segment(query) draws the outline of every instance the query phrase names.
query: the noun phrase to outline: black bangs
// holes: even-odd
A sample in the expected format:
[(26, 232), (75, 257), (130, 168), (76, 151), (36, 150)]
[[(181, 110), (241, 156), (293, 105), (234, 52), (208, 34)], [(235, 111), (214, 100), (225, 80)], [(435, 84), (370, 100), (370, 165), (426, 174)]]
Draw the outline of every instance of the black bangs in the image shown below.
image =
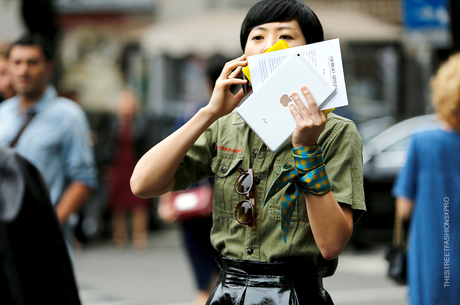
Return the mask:
[(323, 30), (320, 21), (312, 10), (304, 3), (298, 0), (264, 0), (255, 4), (248, 12), (242, 24), (240, 35), (240, 43), (244, 53), (245, 48), (249, 34), (254, 27), (267, 23), (276, 22), (282, 22), (296, 20), (298, 23), (307, 42), (307, 44), (322, 41), (324, 40)]

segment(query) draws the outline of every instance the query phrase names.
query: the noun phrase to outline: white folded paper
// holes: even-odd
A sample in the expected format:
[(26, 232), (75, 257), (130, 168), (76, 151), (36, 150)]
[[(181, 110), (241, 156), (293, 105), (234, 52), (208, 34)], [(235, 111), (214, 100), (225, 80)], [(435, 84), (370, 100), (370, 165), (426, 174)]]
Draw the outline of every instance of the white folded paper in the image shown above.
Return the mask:
[(248, 57), (248, 62), (250, 71), (252, 87), (254, 92), (269, 78), (286, 59), (294, 53), (300, 50), (313, 64), (321, 73), (337, 90), (336, 94), (320, 109), (322, 110), (340, 107), (348, 105), (348, 100), (341, 53), (340, 43), (339, 38), (325, 41), (277, 51), (260, 54)]

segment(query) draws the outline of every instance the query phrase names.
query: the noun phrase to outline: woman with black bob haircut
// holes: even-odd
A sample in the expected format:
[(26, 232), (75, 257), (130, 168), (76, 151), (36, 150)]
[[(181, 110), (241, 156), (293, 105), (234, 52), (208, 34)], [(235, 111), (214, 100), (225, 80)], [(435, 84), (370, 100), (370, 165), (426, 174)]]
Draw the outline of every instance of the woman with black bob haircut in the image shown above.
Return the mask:
[[(221, 270), (220, 277), (208, 301), (208, 305), (229, 304), (334, 304), (322, 284), (323, 277), (334, 275), (338, 259), (352, 233), (353, 224), (365, 210), (363, 183), (361, 139), (353, 122), (332, 113), (326, 116), (318, 107), (308, 88), (304, 86), (291, 95), (299, 110), (291, 104), (289, 108), (297, 124), (291, 139), (276, 152), (271, 152), (234, 110), (245, 96), (243, 89), (233, 95), (230, 86), (246, 84), (239, 76), (243, 67), (247, 66), (247, 57), (263, 53), (279, 40), (284, 40), (291, 48), (323, 40), (323, 31), (318, 18), (303, 2), (296, 0), (264, 0), (252, 6), (242, 25), (240, 42), (245, 54), (226, 63), (216, 83), (209, 103), (198, 111), (187, 123), (148, 151), (138, 162), (131, 178), (131, 190), (138, 196), (147, 198), (161, 195), (169, 191), (184, 190), (191, 184), (211, 176), (215, 178), (213, 205), (213, 226), (211, 232), (211, 242), (221, 255), (218, 261)], [(302, 102), (301, 96), (308, 103), (308, 110)]]

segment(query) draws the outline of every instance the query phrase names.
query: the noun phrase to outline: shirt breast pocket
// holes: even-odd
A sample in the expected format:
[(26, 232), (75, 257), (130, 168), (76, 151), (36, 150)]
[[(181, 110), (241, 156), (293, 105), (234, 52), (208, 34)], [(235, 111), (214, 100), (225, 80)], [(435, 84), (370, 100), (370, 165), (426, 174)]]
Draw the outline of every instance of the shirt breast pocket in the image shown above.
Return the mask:
[(61, 144), (60, 139), (52, 134), (50, 134), (46, 137), (38, 137), (31, 141), (30, 145), (32, 150), (36, 156), (41, 156), (45, 159), (49, 157), (49, 156), (53, 156), (55, 157), (57, 152), (60, 150)]
[(237, 170), (241, 165), (243, 157), (239, 155), (218, 154), (218, 155), (212, 159), (211, 168), (215, 176), (214, 193), (214, 200), (213, 213), (228, 217), (234, 217), (234, 211), (236, 206), (239, 201), (239, 196), (234, 189), (234, 184), (239, 174)]
[[(281, 209), (280, 204), (283, 196), (288, 186), (286, 186), (281, 190), (268, 201), (269, 215), (269, 219), (274, 220), (281, 220)], [(308, 222), (308, 217), (306, 207), (305, 194), (302, 192), (300, 192), (296, 202), (295, 208), (290, 222)], [(275, 180), (280, 175), (282, 167), (287, 163), (291, 165), (295, 163), (292, 157), (287, 159), (279, 157), (275, 161), (274, 166), (275, 176)]]

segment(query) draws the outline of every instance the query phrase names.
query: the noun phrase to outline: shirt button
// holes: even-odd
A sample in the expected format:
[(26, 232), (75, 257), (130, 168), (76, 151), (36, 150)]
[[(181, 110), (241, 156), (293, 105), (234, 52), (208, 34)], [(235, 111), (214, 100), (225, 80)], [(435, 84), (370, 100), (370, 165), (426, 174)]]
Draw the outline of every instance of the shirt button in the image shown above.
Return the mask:
[(227, 171), (227, 167), (226, 166), (222, 166), (221, 168), (221, 172), (224, 173)]
[(252, 255), (254, 252), (252, 248), (248, 248), (247, 250), (247, 254), (249, 255)]
[(259, 150), (254, 150), (252, 153), (252, 155), (255, 159), (257, 157), (258, 151)]

